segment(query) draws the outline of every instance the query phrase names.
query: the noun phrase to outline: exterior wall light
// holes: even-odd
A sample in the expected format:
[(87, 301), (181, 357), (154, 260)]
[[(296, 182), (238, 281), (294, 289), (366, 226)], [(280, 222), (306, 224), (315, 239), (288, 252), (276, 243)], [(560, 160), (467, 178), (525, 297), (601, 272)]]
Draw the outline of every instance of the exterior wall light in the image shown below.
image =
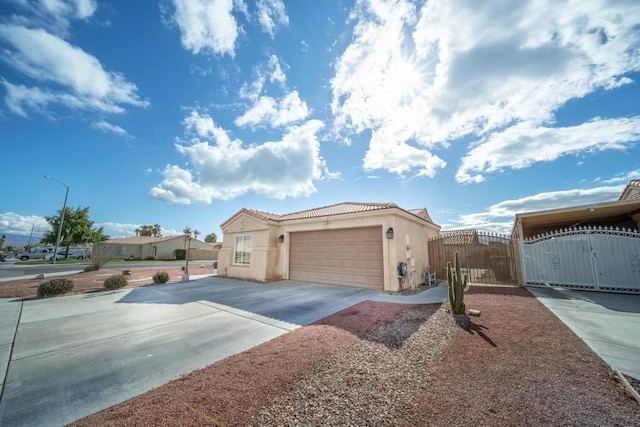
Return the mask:
[(389, 239), (393, 239), (394, 233), (394, 231), (392, 227), (389, 227), (386, 232), (386, 238)]
[(282, 234), (278, 236), (278, 242), (283, 243), (284, 241), (284, 235)]

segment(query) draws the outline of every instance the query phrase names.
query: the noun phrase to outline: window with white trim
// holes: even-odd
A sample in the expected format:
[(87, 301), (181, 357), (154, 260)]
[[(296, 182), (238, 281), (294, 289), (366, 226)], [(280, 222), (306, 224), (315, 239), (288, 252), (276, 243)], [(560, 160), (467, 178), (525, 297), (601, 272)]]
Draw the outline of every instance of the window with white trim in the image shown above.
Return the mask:
[(234, 264), (243, 265), (248, 265), (250, 264), (252, 245), (252, 235), (240, 235), (235, 237)]

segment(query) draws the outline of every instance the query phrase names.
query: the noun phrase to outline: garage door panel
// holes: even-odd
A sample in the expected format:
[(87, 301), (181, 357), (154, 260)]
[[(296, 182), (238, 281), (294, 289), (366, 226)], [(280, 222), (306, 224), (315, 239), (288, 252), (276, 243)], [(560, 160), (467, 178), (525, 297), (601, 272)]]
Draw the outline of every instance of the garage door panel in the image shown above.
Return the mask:
[(306, 281), (381, 289), (383, 285), (382, 250), (382, 227), (369, 227), (365, 228), (291, 233), (290, 238), (290, 279), (295, 280)]

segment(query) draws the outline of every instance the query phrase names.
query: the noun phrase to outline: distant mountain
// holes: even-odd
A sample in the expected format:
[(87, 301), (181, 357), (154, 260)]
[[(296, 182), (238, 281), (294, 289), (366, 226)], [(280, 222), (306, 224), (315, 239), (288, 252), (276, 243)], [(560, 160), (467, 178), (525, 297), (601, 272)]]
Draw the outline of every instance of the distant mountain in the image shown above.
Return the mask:
[[(12, 246), (16, 248), (23, 248), (29, 244), (29, 235), (20, 235), (0, 232), (0, 235), (5, 234), (6, 238), (4, 246)], [(41, 236), (34, 234), (31, 240), (31, 246), (39, 245)]]

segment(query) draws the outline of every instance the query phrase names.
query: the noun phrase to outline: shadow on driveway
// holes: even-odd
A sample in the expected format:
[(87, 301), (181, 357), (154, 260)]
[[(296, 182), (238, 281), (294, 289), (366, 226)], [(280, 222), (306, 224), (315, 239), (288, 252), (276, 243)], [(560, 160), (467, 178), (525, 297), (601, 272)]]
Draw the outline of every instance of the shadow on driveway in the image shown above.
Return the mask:
[(213, 302), (282, 321), (299, 325), (306, 325), (353, 305), (380, 294), (380, 291), (330, 285), (289, 281), (282, 281), (267, 283), (255, 283), (217, 277), (210, 277), (191, 282), (157, 286), (142, 287), (133, 289), (116, 302), (126, 304), (185, 304), (204, 301)]

